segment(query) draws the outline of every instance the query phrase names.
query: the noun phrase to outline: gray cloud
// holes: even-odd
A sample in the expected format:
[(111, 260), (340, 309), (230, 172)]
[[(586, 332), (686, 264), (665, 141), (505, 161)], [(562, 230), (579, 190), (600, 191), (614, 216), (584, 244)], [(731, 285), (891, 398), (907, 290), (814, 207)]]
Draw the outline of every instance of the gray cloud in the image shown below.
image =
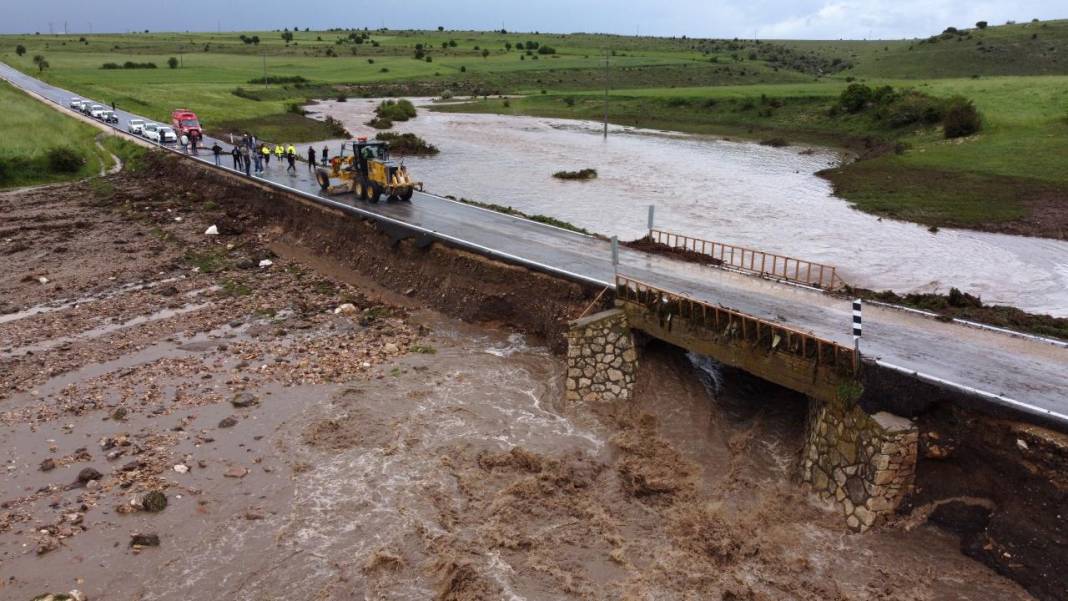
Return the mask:
[(362, 0), (311, 4), (281, 0), (101, 0), (93, 3), (68, 0), (38, 0), (31, 2), (0, 0), (0, 33), (49, 32), (63, 32), (65, 22), (70, 32), (123, 32), (133, 30), (171, 31), (258, 30), (291, 27), (367, 27), (477, 29), (505, 28), (516, 31), (571, 32), (578, 31), (701, 37), (751, 37), (809, 39), (922, 37), (936, 33), (948, 26), (970, 26), (980, 18), (995, 24), (1010, 20), (1049, 19), (1065, 16), (1064, 0), (1024, 0), (1013, 2), (946, 0), (729, 0), (714, 2), (698, 0), (633, 0), (629, 1), (587, 0), (542, 0), (522, 3), (485, 0), (411, 0), (396, 4)]

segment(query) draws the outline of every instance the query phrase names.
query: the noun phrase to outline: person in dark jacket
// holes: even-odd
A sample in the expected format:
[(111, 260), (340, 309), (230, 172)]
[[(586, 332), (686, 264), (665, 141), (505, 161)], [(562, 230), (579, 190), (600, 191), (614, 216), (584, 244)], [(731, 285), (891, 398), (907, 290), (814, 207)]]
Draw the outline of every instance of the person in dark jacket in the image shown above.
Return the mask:
[(308, 166), (309, 170), (314, 170), (316, 163), (316, 152), (314, 147), (309, 147), (307, 152), (308, 160)]
[(242, 168), (241, 162), (242, 158), (241, 152), (239, 146), (233, 146), (231, 153), (233, 160), (234, 170), (241, 170)]
[(215, 165), (219, 166), (221, 165), (220, 156), (223, 149), (218, 142), (215, 142), (211, 149), (214, 157)]
[(247, 176), (251, 176), (251, 155), (250, 150), (248, 146), (241, 146), (241, 156), (244, 169)]
[(328, 147), (324, 145), (323, 149), (322, 147), (321, 158), (323, 166), (325, 166), (329, 163), (328, 156)]

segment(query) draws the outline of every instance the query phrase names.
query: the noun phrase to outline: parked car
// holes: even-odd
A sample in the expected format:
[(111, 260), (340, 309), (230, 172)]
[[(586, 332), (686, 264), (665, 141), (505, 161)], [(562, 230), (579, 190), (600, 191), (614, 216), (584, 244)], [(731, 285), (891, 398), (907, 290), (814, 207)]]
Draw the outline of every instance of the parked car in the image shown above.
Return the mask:
[(143, 119), (131, 119), (128, 123), (127, 129), (129, 133), (137, 135), (144, 135), (144, 128), (146, 124)]
[(169, 126), (163, 125), (159, 129), (162, 142), (167, 143), (172, 143), (178, 141), (178, 137), (174, 129)]
[(100, 119), (102, 114), (107, 110), (103, 105), (95, 104), (90, 108), (89, 112), (89, 116), (95, 118)]
[(80, 109), (80, 104), (84, 101), (77, 97), (72, 97), (69, 103), (69, 107), (73, 109)]
[(119, 118), (117, 113), (111, 110), (106, 110), (101, 114), (101, 119), (106, 123), (119, 123)]
[(70, 108), (79, 112), (84, 112), (84, 107), (86, 103), (84, 100), (78, 100), (71, 103)]
[(89, 100), (83, 100), (80, 104), (80, 111), (84, 114), (88, 115), (93, 105)]
[(178, 138), (174, 130), (169, 126), (153, 123), (151, 124), (146, 124), (144, 128), (144, 136), (148, 139), (160, 143), (172, 143), (177, 142)]

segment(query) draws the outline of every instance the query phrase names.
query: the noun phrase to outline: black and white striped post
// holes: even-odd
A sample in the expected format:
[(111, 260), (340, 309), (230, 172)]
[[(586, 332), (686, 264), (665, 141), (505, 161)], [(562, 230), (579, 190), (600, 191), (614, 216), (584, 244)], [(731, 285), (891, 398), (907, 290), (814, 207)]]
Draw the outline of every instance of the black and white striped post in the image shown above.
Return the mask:
[(852, 317), (853, 325), (852, 332), (854, 341), (855, 359), (854, 369), (857, 367), (856, 362), (859, 361), (859, 343), (862, 333), (862, 299), (855, 299), (852, 304), (853, 313)]

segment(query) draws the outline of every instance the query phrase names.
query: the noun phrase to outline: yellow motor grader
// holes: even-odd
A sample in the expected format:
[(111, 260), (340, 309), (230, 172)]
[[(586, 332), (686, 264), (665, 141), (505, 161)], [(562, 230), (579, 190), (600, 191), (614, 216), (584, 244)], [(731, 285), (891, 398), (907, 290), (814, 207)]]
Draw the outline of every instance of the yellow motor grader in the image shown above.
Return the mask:
[[(316, 179), (324, 193), (333, 194), (353, 193), (358, 199), (377, 202), (384, 194), (389, 201), (397, 200), (410, 201), (416, 188), (422, 191), (422, 182), (416, 182), (411, 179), (405, 166), (390, 159), (388, 143), (380, 141), (369, 141), (364, 137), (351, 142), (352, 155), (345, 156), (346, 144), (342, 146), (341, 153), (330, 160), (330, 168), (317, 168)], [(333, 184), (332, 180), (338, 180), (338, 184)]]

